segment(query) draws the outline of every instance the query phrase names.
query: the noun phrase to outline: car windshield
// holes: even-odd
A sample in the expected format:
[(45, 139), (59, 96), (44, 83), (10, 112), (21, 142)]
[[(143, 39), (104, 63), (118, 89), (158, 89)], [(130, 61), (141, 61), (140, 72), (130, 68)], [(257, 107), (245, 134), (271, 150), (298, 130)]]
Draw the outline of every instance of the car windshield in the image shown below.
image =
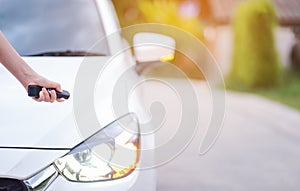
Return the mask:
[[(97, 7), (95, 2), (91, 0), (9, 0), (0, 0), (0, 29), (18, 52), (23, 56), (30, 55), (37, 55), (42, 56), (46, 55), (59, 56), (69, 56), (82, 55), (88, 52), (95, 42), (105, 35), (100, 16), (97, 11)], [(107, 43), (102, 43), (101, 46), (97, 45), (97, 49), (93, 48), (94, 53), (86, 54), (91, 56), (100, 55), (108, 55), (109, 53)], [(63, 54), (65, 51), (67, 54)]]

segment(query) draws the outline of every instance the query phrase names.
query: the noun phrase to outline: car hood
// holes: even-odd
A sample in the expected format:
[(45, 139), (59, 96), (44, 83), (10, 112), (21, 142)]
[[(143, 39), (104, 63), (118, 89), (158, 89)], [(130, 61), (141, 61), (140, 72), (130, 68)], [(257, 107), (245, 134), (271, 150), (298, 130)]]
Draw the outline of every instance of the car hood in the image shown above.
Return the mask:
[[(61, 83), (62, 89), (68, 90), (72, 96), (63, 103), (45, 103), (37, 102), (28, 97), (26, 91), (18, 81), (0, 64), (0, 86), (1, 90), (0, 99), (0, 112), (1, 116), (0, 139), (0, 176), (11, 177), (25, 178), (40, 170), (68, 152), (73, 147), (83, 141), (86, 137), (91, 135), (119, 117), (112, 110), (112, 100), (111, 92), (113, 91), (114, 83), (117, 79), (118, 74), (123, 73), (119, 65), (113, 65), (112, 70), (108, 71), (103, 79), (104, 83), (95, 84), (95, 89), (94, 98), (98, 98), (94, 105), (94, 107), (99, 125), (96, 129), (84, 129), (84, 136), (81, 128), (77, 127), (74, 115), (74, 84), (83, 78), (78, 79), (78, 72), (82, 65), (80, 64), (86, 64), (86, 60), (90, 59), (88, 63), (104, 65), (111, 57), (96, 57), (92, 58), (74, 57), (25, 57), (24, 60), (35, 70), (40, 74), (54, 81)], [(134, 101), (134, 107), (139, 107), (138, 101)], [(116, 62), (123, 64), (123, 60)]]
[[(40, 74), (54, 81), (61, 83), (62, 88), (69, 91), (71, 95), (69, 99), (62, 103), (40, 103), (33, 100), (27, 96), (27, 93), (20, 83), (2, 66), (0, 68), (0, 86), (1, 90), (0, 99), (1, 128), (0, 139), (0, 147), (31, 147), (54, 148), (71, 148), (82, 141), (83, 139), (80, 132), (76, 126), (76, 122), (73, 113), (73, 92), (77, 71), (83, 61), (84, 57), (25, 57), (24, 60)], [(99, 64), (103, 64), (107, 61), (109, 57), (98, 57), (94, 60)], [(107, 120), (103, 123), (108, 123), (115, 119), (111, 116), (107, 115), (101, 117)], [(101, 108), (105, 111), (105, 105)]]

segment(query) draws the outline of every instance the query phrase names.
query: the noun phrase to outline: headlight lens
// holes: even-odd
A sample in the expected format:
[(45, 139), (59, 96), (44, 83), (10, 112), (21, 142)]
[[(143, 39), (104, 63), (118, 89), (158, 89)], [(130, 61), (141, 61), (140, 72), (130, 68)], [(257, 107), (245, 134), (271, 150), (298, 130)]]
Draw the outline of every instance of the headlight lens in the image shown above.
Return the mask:
[(121, 178), (126, 176), (132, 172), (136, 168), (139, 157), (139, 142), (140, 136), (138, 122), (134, 114), (129, 114), (122, 117), (104, 128), (74, 148), (66, 155), (55, 161), (54, 164), (60, 173), (62, 175), (70, 181), (83, 182), (101, 181)]

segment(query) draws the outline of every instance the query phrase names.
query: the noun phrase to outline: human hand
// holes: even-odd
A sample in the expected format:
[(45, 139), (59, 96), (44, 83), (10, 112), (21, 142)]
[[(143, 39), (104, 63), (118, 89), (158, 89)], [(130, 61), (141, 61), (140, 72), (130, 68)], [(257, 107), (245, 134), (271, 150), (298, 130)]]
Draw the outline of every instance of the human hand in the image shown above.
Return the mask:
[(46, 102), (52, 102), (56, 101), (61, 102), (65, 100), (61, 98), (59, 99), (58, 100), (54, 90), (53, 90), (49, 92), (45, 89), (48, 88), (53, 88), (57, 91), (62, 92), (62, 90), (59, 83), (53, 82), (41, 76), (32, 69), (21, 57), (5, 37), (2, 33), (0, 30), (0, 63), (4, 65), (19, 81), (27, 91), (28, 85), (38, 85), (44, 87), (40, 92), (39, 94), (39, 98), (32, 98), (35, 100), (39, 102), (43, 101)]
[[(36, 101), (41, 102), (49, 102), (53, 103), (56, 99), (57, 102), (62, 102), (65, 100), (62, 98), (57, 98), (56, 93), (55, 91), (62, 92), (62, 90), (59, 83), (54, 82), (47, 79), (41, 76), (36, 76), (31, 79), (27, 86), (28, 88), (28, 85), (38, 85), (42, 87), (43, 87), (39, 94), (39, 98), (32, 98)], [(55, 90), (48, 91), (47, 92), (46, 88), (54, 88)]]

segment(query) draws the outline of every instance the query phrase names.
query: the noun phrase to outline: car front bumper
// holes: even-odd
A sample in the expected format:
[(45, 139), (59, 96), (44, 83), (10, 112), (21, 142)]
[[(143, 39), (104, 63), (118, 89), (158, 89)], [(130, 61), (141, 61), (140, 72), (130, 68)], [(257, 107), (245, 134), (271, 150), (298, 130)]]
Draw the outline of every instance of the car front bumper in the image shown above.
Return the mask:
[(136, 190), (152, 191), (156, 190), (156, 178), (155, 174), (153, 170), (141, 171), (135, 170), (137, 171), (135, 171), (129, 175), (123, 178), (116, 180), (98, 182), (86, 183), (80, 183), (70, 182), (61, 176), (58, 176), (55, 181), (51, 184), (47, 190), (48, 191), (61, 191), (59, 190), (68, 191), (83, 191), (81, 190), (90, 191), (97, 191), (101, 190), (110, 191), (138, 191)]

